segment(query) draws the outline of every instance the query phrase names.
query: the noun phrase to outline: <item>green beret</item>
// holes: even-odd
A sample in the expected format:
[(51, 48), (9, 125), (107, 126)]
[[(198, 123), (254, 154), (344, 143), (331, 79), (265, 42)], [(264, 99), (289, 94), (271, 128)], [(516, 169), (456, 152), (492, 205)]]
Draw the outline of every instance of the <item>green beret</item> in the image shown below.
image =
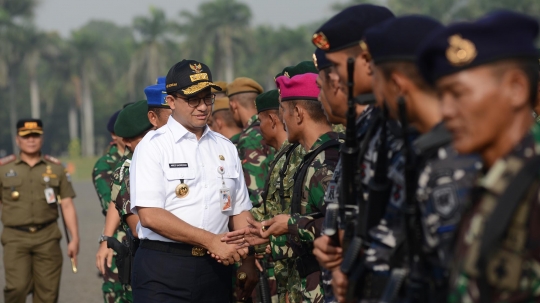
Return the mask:
[(313, 62), (314, 61), (304, 61), (302, 62), (301, 62), (295, 66), (289, 66), (283, 69), (283, 71), (275, 76), (275, 79), (280, 76), (286, 76), (290, 78), (297, 75), (308, 73), (313, 73), (318, 74), (318, 70), (315, 66)]
[(267, 110), (275, 109), (279, 109), (279, 93), (277, 89), (275, 89), (263, 93), (257, 96), (255, 102), (258, 113), (260, 113)]
[(153, 127), (148, 118), (148, 106), (146, 100), (142, 100), (129, 105), (122, 109), (114, 125), (114, 131), (117, 136), (124, 138), (131, 138), (136, 137), (142, 134), (146, 131)]

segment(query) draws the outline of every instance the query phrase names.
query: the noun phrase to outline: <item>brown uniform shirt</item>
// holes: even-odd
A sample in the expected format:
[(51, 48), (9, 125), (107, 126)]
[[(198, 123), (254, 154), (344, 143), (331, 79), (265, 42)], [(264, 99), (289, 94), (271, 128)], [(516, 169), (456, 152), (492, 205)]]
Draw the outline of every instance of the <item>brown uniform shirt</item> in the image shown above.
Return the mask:
[[(57, 203), (48, 204), (45, 195), (45, 189), (49, 187), (53, 189), (56, 195), (62, 198), (76, 197), (71, 183), (63, 167), (58, 160), (49, 156), (42, 156), (39, 162), (32, 168), (18, 157), (12, 155), (0, 160), (0, 201), (2, 201), (2, 209), (1, 220), (5, 226), (21, 226), (35, 224), (42, 224), (54, 221), (58, 218), (58, 208)], [(14, 199), (12, 195), (15, 191), (19, 193), (18, 199)]]

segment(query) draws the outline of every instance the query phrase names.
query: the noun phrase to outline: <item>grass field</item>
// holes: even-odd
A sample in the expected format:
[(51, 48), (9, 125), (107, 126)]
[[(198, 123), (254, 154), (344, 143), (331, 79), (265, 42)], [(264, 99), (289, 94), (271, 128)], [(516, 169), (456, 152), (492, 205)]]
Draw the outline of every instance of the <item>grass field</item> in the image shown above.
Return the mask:
[(93, 167), (99, 157), (93, 157), (91, 158), (79, 158), (75, 159), (65, 158), (61, 158), (62, 163), (64, 164), (74, 180), (79, 181), (91, 180), (91, 178)]

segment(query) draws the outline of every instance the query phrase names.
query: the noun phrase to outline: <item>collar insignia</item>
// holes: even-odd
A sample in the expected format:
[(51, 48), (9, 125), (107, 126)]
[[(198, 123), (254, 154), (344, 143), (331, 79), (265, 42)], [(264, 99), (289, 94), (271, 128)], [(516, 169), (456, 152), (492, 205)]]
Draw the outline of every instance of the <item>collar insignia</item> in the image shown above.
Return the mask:
[(325, 51), (329, 49), (330, 47), (330, 45), (326, 36), (322, 32), (318, 32), (313, 35), (312, 40), (313, 44), (317, 47)]
[(462, 38), (460, 34), (456, 34), (451, 36), (448, 40), (449, 46), (446, 51), (446, 56), (448, 61), (454, 66), (462, 66), (466, 65), (470, 63), (475, 59), (477, 55), (477, 51), (474, 43), (469, 40)]

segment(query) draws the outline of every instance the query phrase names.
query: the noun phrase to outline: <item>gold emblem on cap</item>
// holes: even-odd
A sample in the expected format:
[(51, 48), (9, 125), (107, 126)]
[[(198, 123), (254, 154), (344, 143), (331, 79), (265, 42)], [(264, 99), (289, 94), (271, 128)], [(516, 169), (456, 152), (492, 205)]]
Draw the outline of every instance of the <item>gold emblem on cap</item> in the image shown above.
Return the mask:
[(38, 126), (37, 122), (25, 122), (24, 124), (24, 128), (29, 129), (33, 129), (38, 128)]
[(188, 185), (184, 183), (180, 183), (175, 189), (175, 193), (178, 198), (182, 198), (187, 196), (189, 193), (189, 189)]
[(318, 32), (313, 35), (312, 40), (313, 44), (317, 47), (321, 49), (326, 51), (327, 50), (330, 48), (330, 45), (326, 36), (322, 32)]
[(17, 201), (19, 199), (20, 195), (21, 194), (17, 191), (13, 191), (12, 190), (11, 195), (12, 200)]
[(290, 76), (288, 72), (286, 70), (284, 73), (284, 77), (285, 76), (288, 78), (290, 78)]
[(224, 156), (223, 155), (219, 155), (219, 159), (223, 161), (225, 160)]
[(318, 65), (317, 58), (315, 54), (315, 52), (312, 56), (313, 62), (316, 68), (318, 69)]
[(202, 71), (202, 66), (199, 62), (198, 64), (190, 64), (190, 68), (194, 71), (193, 72), (197, 73), (201, 73)]
[(462, 66), (471, 63), (475, 59), (477, 55), (477, 51), (474, 43), (469, 40), (462, 38), (460, 34), (456, 34), (451, 36), (448, 40), (449, 46), (446, 51), (446, 55), (447, 59), (452, 65), (457, 66)]

